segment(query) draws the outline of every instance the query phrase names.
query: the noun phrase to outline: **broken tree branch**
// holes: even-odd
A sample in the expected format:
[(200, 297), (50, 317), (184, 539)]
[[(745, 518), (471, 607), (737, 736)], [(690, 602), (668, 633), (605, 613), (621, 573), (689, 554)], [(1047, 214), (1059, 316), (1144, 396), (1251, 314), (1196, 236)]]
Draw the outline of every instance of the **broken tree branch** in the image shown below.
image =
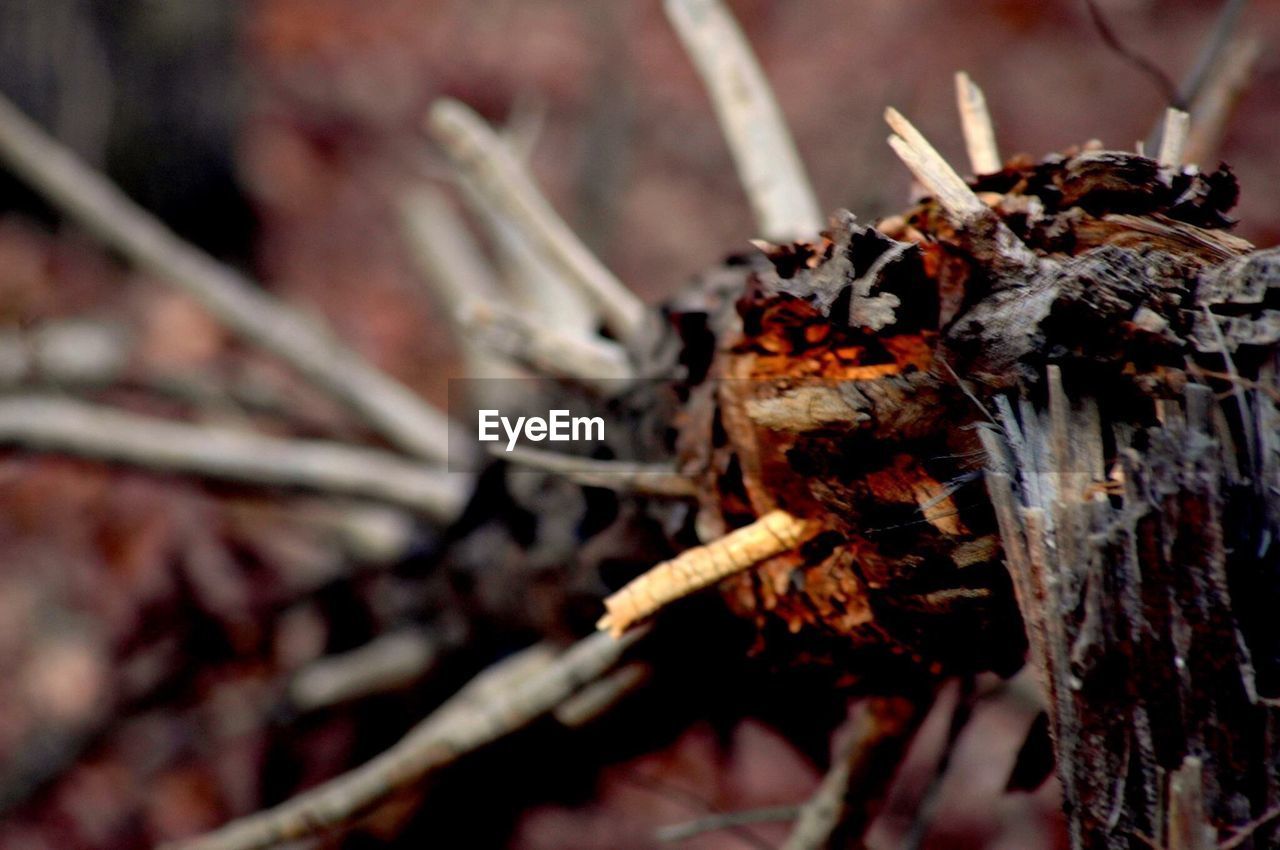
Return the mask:
[(783, 242), (817, 234), (824, 224), (821, 210), (778, 105), (765, 76), (741, 30), (721, 0), (666, 0), (663, 8), (691, 58), (706, 87), (761, 232), (766, 239)]
[(960, 70), (955, 77), (957, 103), (971, 169), (976, 176), (997, 172), (1004, 166), (999, 154), (993, 124), (982, 89), (974, 83), (966, 72)]
[(1003, 265), (1011, 265), (1030, 271), (1040, 265), (1037, 257), (986, 205), (923, 135), (896, 109), (890, 107), (885, 110), (885, 119), (895, 134), (888, 138), (889, 144), (919, 182), (937, 201), (953, 224), (963, 230), (968, 230), (973, 254)]
[(524, 656), (530, 652), (542, 653), (543, 646), (535, 646), (484, 671), (387, 751), (357, 768), (273, 808), (230, 823), (213, 832), (172, 846), (170, 850), (255, 850), (311, 836), (349, 822), (395, 794), (464, 755), (530, 724), (606, 671), (646, 633), (638, 630), (619, 641), (597, 633), (580, 641), (548, 664), (535, 657), (538, 670), (531, 672)]
[(448, 418), (338, 340), (328, 330), (262, 290), (257, 284), (176, 236), (172, 231), (31, 121), (8, 100), (0, 96), (0, 155), (12, 170), (58, 207), (143, 269), (183, 289), (235, 332), (290, 364), (314, 384), (358, 413), (367, 423), (400, 448), (420, 457), (442, 462), (447, 457)]
[(890, 136), (889, 143), (925, 189), (935, 197), (949, 215), (959, 222), (989, 214), (989, 209), (925, 137), (896, 109), (890, 107), (885, 110), (885, 119), (896, 136)]
[(535, 248), (596, 305), (608, 327), (623, 341), (633, 340), (643, 333), (649, 321), (648, 309), (577, 237), (538, 190), (530, 177), (492, 129), (470, 108), (456, 101), (446, 99), (435, 102), (428, 115), (428, 128), (457, 168), (472, 179), (475, 189), (483, 194), (515, 224)]
[(465, 497), (466, 476), (453, 475), (380, 450), (319, 440), (286, 439), (228, 429), (173, 422), (66, 399), (22, 395), (0, 397), (0, 444), (108, 461), (127, 463), (154, 470), (195, 474), (223, 480), (262, 485), (302, 488), (337, 495), (370, 498), (407, 507), (435, 520), (448, 521), (456, 516)]
[(1159, 151), (1157, 159), (1161, 165), (1175, 168), (1180, 166), (1183, 162), (1184, 150), (1189, 131), (1189, 114), (1182, 110), (1171, 107), (1166, 109)]

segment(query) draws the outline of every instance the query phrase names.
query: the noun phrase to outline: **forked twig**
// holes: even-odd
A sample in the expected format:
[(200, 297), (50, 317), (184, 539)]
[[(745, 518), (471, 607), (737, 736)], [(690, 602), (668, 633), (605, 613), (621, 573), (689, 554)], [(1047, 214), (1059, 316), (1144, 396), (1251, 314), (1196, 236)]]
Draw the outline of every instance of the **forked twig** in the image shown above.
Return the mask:
[(817, 234), (824, 224), (821, 211), (779, 107), (764, 74), (738, 24), (720, 0), (664, 0), (665, 11), (704, 82), (759, 227), (766, 240), (788, 241)]
[(458, 169), (470, 177), (476, 190), (482, 194), (528, 237), (531, 244), (594, 303), (609, 328), (623, 341), (635, 340), (646, 331), (650, 319), (647, 308), (578, 238), (537, 189), (530, 177), (492, 129), (470, 108), (456, 101), (445, 99), (434, 103), (428, 118), (428, 128)]
[(258, 285), (186, 242), (31, 121), (8, 100), (0, 96), (0, 155), (17, 174), (55, 205), (142, 268), (188, 292), (229, 328), (290, 364), (317, 386), (361, 415), (366, 422), (406, 452), (439, 462), (446, 458), (449, 427), (447, 417), (335, 338), (328, 330), (262, 290)]

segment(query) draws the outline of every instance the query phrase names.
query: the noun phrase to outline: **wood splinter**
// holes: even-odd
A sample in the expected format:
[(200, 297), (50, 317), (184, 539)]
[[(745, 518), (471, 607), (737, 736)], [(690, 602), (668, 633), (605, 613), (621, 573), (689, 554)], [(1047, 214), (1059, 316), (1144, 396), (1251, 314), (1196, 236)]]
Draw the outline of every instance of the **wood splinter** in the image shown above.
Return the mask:
[(795, 548), (816, 534), (819, 529), (817, 524), (796, 517), (782, 510), (773, 510), (751, 523), (705, 545), (690, 549), (670, 560), (661, 563), (636, 578), (604, 601), (608, 613), (598, 621), (597, 628), (608, 631), (617, 638), (637, 622), (649, 617), (667, 605), (771, 557)]

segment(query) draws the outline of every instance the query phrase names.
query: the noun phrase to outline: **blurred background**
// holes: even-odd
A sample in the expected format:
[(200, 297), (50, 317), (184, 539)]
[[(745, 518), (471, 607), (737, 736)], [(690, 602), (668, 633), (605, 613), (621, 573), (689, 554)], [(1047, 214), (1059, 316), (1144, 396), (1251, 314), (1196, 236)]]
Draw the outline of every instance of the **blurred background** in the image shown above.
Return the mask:
[[(452, 95), (531, 141), (532, 170), (558, 209), (606, 263), (649, 303), (658, 303), (753, 236), (750, 215), (704, 92), (656, 0), (607, 3), (546, 0), (0, 0), (0, 91), (185, 237), (264, 282), (274, 293), (329, 323), (343, 339), (424, 396), (442, 405), (461, 362), (413, 263), (395, 212), (399, 192), (424, 181), (447, 185), (447, 169), (420, 129), (426, 106)], [(404, 604), (405, 564), (429, 556), (438, 533), (391, 509), (273, 496), (5, 449), (0, 473), (0, 848), (138, 847), (201, 830), (285, 797), (383, 748), (474, 663), (537, 633), (529, 623), (489, 624), (481, 636), (448, 612)], [(1095, 138), (1121, 149), (1146, 136), (1165, 104), (1159, 87), (1105, 43), (1082, 1), (730, 0), (774, 87), (824, 208), (847, 207), (867, 221), (899, 210), (910, 179), (885, 144), (884, 106), (896, 105), (954, 162), (964, 162), (951, 74), (964, 68), (985, 88), (1003, 152), (1038, 156)], [(332, 405), (238, 342), (191, 300), (124, 266), (6, 173), (0, 175), (0, 319), (5, 331), (38, 336), (103, 398), (147, 412), (237, 422), (286, 405), (305, 433), (353, 434)], [(739, 718), (668, 735), (647, 755), (624, 754), (602, 779), (587, 771), (534, 806), (499, 788), (498, 817), (479, 832), (438, 846), (649, 847), (654, 826), (691, 817), (687, 789), (701, 789), (692, 813), (803, 800), (821, 773), (810, 753), (764, 720)], [(1001, 703), (980, 718), (992, 735), (957, 753), (958, 772), (927, 847), (1049, 847), (1059, 842), (1051, 786), (1009, 805), (994, 801), (1032, 715)], [(281, 708), (281, 690), (306, 665), (408, 625), (466, 649), (431, 685), (302, 718)], [(1241, 28), (1266, 45), (1219, 149), (1242, 182), (1238, 233), (1266, 246), (1280, 238), (1280, 67), (1269, 47), (1280, 32), (1280, 0), (1254, 0)], [(1220, 7), (1203, 0), (1098, 0), (1118, 38), (1178, 81), (1190, 70)], [(348, 843), (462, 833), (458, 825), (412, 821), (412, 801)], [(708, 836), (680, 847), (743, 847), (742, 836)], [(504, 752), (524, 765), (546, 750)]]

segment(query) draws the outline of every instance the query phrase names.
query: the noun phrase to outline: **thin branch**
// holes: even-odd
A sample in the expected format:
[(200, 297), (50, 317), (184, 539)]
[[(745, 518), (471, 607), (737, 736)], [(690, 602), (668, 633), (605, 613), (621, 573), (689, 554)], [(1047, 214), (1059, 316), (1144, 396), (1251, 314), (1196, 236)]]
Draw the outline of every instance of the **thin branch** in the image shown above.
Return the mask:
[(167, 227), (33, 123), (8, 100), (0, 96), (0, 155), (18, 176), (27, 181), (48, 200), (142, 268), (191, 294), (233, 331), (289, 363), (314, 384), (348, 406), (399, 448), (418, 456), (442, 462), (447, 456), (448, 418), (340, 342), (328, 330), (262, 290), (257, 284), (174, 235)]
[(663, 843), (673, 843), (685, 841), (708, 833), (722, 831), (748, 825), (768, 823), (783, 823), (795, 820), (800, 811), (800, 807), (795, 805), (782, 805), (731, 812), (718, 813), (694, 820), (662, 827), (655, 831), (654, 839)]
[(1193, 105), (1191, 128), (1184, 155), (1187, 161), (1197, 163), (1209, 163), (1224, 137), (1231, 115), (1251, 80), (1255, 66), (1262, 53), (1262, 41), (1257, 38), (1244, 38), (1237, 42), (1233, 42)]
[(690, 477), (677, 472), (668, 465), (636, 463), (621, 461), (605, 461), (517, 446), (509, 452), (494, 450), (493, 455), (528, 468), (558, 474), (580, 485), (645, 495), (679, 498), (690, 498), (697, 494), (696, 482)]
[(958, 682), (956, 700), (952, 710), (946, 738), (927, 785), (919, 801), (910, 828), (899, 846), (899, 850), (917, 850), (923, 844), (938, 808), (944, 783), (960, 737), (972, 718), (976, 698), (974, 677), (966, 676)]
[(1157, 159), (1161, 165), (1175, 168), (1181, 166), (1183, 162), (1184, 150), (1189, 131), (1189, 114), (1182, 110), (1171, 107), (1166, 110), (1159, 151)]
[(298, 713), (312, 712), (372, 695), (392, 691), (419, 680), (431, 669), (439, 656), (439, 643), (429, 635), (418, 629), (406, 629), (381, 636), (351, 651), (320, 658), (304, 666), (293, 675), (287, 690), (290, 707)]
[(604, 715), (617, 705), (648, 683), (652, 677), (653, 667), (644, 661), (633, 661), (610, 672), (567, 699), (554, 710), (553, 715), (558, 722), (569, 728), (581, 727)]
[(388, 452), (326, 441), (278, 438), (228, 429), (172, 422), (66, 399), (40, 396), (0, 396), (0, 443), (28, 449), (130, 464), (154, 470), (192, 474), (249, 484), (302, 488), (337, 495), (370, 498), (408, 507), (436, 520), (450, 521), (463, 506), (465, 478), (415, 463)]
[(817, 526), (781, 510), (773, 510), (751, 523), (707, 544), (684, 551), (675, 558), (661, 563), (634, 579), (605, 600), (607, 612), (597, 623), (598, 628), (618, 637), (634, 624), (654, 614), (667, 605), (771, 557), (798, 546), (819, 531)]
[(843, 727), (836, 733), (837, 743), (831, 767), (814, 794), (800, 809), (794, 827), (782, 850), (824, 850), (829, 847), (854, 846), (871, 820), (871, 815), (898, 763), (908, 740), (918, 725), (921, 713), (918, 707), (902, 697), (868, 697), (855, 705)]
[(576, 236), (537, 189), (530, 177), (492, 129), (468, 107), (456, 101), (445, 99), (434, 103), (428, 118), (429, 130), (456, 166), (473, 180), (476, 190), (484, 194), (530, 241), (531, 245), (594, 303), (609, 328), (623, 341), (633, 340), (647, 331), (650, 317), (646, 306), (606, 268)]
[[(1233, 36), (1249, 0), (1225, 0), (1216, 18), (1209, 35), (1201, 49), (1193, 66), (1179, 86), (1175, 97), (1168, 105), (1189, 111), (1199, 123), (1202, 97), (1207, 95), (1225, 66), (1232, 64)], [(1157, 148), (1163, 123), (1163, 118), (1155, 122), (1147, 137), (1147, 147), (1152, 150)], [(1189, 159), (1190, 162), (1200, 162), (1200, 159)]]
[(821, 210), (776, 100), (764, 74), (738, 24), (720, 0), (664, 0), (665, 11), (704, 82), (732, 154), (741, 181), (753, 209), (758, 227), (765, 238), (785, 242), (816, 235), (824, 224)]
[(955, 76), (957, 104), (971, 169), (976, 176), (1001, 171), (1003, 163), (999, 154), (993, 124), (982, 89), (974, 83), (966, 72), (960, 71)]
[(1167, 104), (1181, 108), (1185, 106), (1179, 99), (1177, 90), (1169, 76), (1153, 62), (1125, 45), (1114, 32), (1095, 0), (1085, 0), (1087, 10), (1094, 27), (1108, 48), (1149, 77), (1160, 91)]
[(564, 332), (518, 312), (494, 304), (472, 303), (458, 315), (460, 325), (475, 342), (494, 352), (500, 353), (524, 364), (535, 373), (549, 377), (560, 378), (595, 387), (611, 395), (621, 390), (635, 375), (625, 349), (618, 344), (602, 338), (579, 336)]
[(256, 850), (311, 836), (351, 822), (381, 802), (468, 753), (516, 731), (549, 712), (582, 687), (600, 676), (621, 658), (623, 652), (643, 636), (643, 630), (616, 641), (603, 634), (587, 637), (548, 664), (535, 657), (539, 669), (532, 673), (521, 654), (484, 671), (387, 751), (357, 768), (273, 808), (235, 821), (203, 836), (173, 845), (171, 850)]
[(425, 186), (406, 193), (400, 203), (402, 225), (424, 282), (428, 283), (435, 302), (450, 328), (467, 364), (467, 377), (480, 379), (515, 377), (520, 373), (507, 358), (478, 346), (459, 317), (477, 305), (494, 302), (498, 298), (499, 290), (495, 276), (469, 231), (442, 192)]

